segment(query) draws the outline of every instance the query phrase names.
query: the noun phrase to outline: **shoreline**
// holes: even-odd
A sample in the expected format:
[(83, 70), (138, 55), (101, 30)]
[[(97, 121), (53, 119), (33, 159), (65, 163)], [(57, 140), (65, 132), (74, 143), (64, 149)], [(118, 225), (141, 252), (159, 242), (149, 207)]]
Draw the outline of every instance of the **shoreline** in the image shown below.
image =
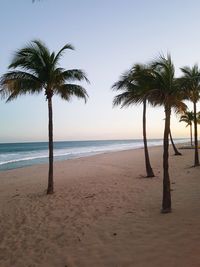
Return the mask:
[[(124, 151), (136, 150), (143, 149), (143, 146), (140, 147), (132, 148), (120, 149), (116, 149), (104, 151), (90, 152), (86, 153), (83, 155), (75, 156), (71, 158), (62, 159), (58, 159), (58, 157), (56, 156), (54, 156), (54, 165), (55, 163), (65, 161), (77, 159), (84, 158), (92, 157), (98, 155), (110, 153), (116, 153)], [(31, 163), (25, 166), (9, 167), (11, 168), (5, 169), (0, 169), (0, 173), (3, 172), (11, 170), (13, 170), (30, 167), (33, 166), (44, 165), (48, 165), (48, 162), (40, 162), (42, 163), (36, 162), (38, 163)], [(148, 148), (149, 150), (154, 147), (162, 147), (162, 145), (160, 144), (158, 145), (149, 145)], [(183, 145), (188, 143), (188, 141), (186, 142), (174, 143), (177, 145)], [(17, 162), (23, 161), (24, 160), (17, 160)], [(47, 159), (48, 161), (48, 157), (45, 157), (45, 161)], [(1, 166), (6, 165), (8, 165), (6, 164), (1, 164)], [(8, 164), (12, 164), (13, 163), (8, 163)], [(27, 161), (29, 160), (25, 160), (25, 162)], [(39, 159), (38, 157), (36, 160)], [(170, 144), (169, 144), (170, 146), (172, 145)], [(64, 156), (59, 156), (62, 157)], [(12, 162), (14, 163), (15, 161)]]
[[(57, 160), (56, 161), (54, 157), (54, 164), (55, 166), (58, 162), (62, 162), (62, 163), (74, 160), (78, 160), (84, 158), (90, 158), (101, 155), (108, 154), (124, 152), (139, 150), (143, 150), (143, 147), (139, 147), (141, 148), (137, 148), (131, 149), (133, 148), (122, 150), (106, 151), (97, 153), (90, 155), (86, 155), (72, 158)], [(13, 171), (19, 169), (27, 168), (31, 167), (44, 166), (48, 167), (49, 164), (47, 163), (36, 163), (38, 164), (34, 164), (26, 166), (19, 167), (10, 169), (0, 170), (0, 174), (2, 172)], [(151, 146), (154, 147), (163, 147), (159, 145), (157, 146)], [(150, 149), (152, 147), (149, 147), (149, 151)]]

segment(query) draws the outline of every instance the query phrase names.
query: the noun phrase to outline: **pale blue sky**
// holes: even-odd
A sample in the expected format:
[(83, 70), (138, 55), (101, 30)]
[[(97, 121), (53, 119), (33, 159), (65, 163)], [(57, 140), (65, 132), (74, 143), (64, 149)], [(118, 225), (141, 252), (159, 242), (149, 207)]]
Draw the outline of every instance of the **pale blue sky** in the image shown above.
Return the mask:
[[(179, 67), (200, 62), (200, 35), (199, 31), (200, 25), (200, 1), (172, 0), (165, 1), (157, 0), (46, 0), (37, 1), (33, 4), (31, 0), (0, 0), (0, 8), (1, 12), (0, 21), (1, 42), (0, 49), (0, 74), (3, 74), (6, 70), (14, 51), (33, 39), (38, 38), (45, 42), (51, 50), (57, 51), (66, 43), (72, 43), (77, 51), (67, 51), (61, 63), (63, 68), (81, 68), (85, 70), (91, 83), (90, 85), (84, 84), (91, 98), (86, 105), (82, 101), (74, 99), (69, 103), (54, 97), (53, 103), (54, 113), (54, 140), (118, 139), (135, 138), (142, 138), (142, 107), (134, 107), (127, 109), (112, 108), (112, 100), (115, 94), (110, 89), (112, 85), (119, 77), (121, 73), (130, 68), (133, 63), (145, 63), (154, 58), (161, 52), (171, 52), (177, 71), (177, 75), (180, 75)], [(0, 142), (33, 141), (42, 141), (47, 140), (47, 105), (44, 95), (38, 96), (24, 96), (6, 105), (1, 99), (0, 108)], [(153, 138), (161, 138), (163, 134), (163, 120), (164, 116), (162, 108), (148, 108), (148, 137)], [(184, 124), (180, 124), (174, 116), (172, 122), (172, 129), (175, 137), (188, 137), (188, 130)]]

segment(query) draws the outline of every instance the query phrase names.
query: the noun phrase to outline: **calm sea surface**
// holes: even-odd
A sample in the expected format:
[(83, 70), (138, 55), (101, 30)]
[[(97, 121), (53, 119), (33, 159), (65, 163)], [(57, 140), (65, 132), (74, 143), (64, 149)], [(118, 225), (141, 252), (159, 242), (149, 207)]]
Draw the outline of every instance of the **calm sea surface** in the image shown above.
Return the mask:
[[(123, 150), (134, 149), (143, 147), (143, 143), (142, 139), (135, 139), (131, 140), (115, 140), (93, 141), (70, 141), (54, 142), (54, 161), (83, 157), (106, 152), (113, 151), (119, 151)], [(48, 161), (48, 142), (34, 142), (32, 143), (4, 143), (0, 144), (0, 170), (5, 170), (23, 167), (32, 165), (36, 164), (47, 163)], [(149, 146), (156, 146), (162, 144), (162, 139), (151, 139), (147, 141)], [(174, 139), (175, 143), (180, 143), (189, 141), (187, 139)]]

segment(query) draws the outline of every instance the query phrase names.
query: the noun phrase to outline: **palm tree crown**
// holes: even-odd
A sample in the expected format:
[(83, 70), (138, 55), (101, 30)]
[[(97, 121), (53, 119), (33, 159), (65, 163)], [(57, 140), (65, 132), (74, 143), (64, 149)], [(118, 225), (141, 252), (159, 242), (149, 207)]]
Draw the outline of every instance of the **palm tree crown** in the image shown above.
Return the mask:
[(153, 79), (154, 81), (152, 90), (149, 93), (149, 98), (154, 106), (158, 105), (163, 106), (169, 108), (173, 108), (176, 113), (184, 112), (185, 111), (187, 107), (183, 102), (184, 98), (186, 98), (184, 93), (182, 89), (180, 88), (179, 84), (178, 79), (175, 78), (175, 69), (170, 55), (168, 54), (166, 58), (163, 56), (161, 56), (156, 60), (151, 63), (151, 66), (153, 70)]
[(43, 90), (45, 90), (45, 94), (47, 98), (51, 97), (55, 94), (59, 95), (66, 100), (70, 100), (71, 96), (75, 95), (80, 98), (84, 98), (85, 102), (88, 96), (86, 90), (82, 86), (73, 84), (72, 82), (77, 80), (80, 81), (84, 79), (88, 81), (85, 74), (82, 70), (76, 69), (66, 70), (59, 67), (59, 61), (63, 53), (67, 49), (74, 49), (72, 45), (66, 44), (56, 55), (53, 51), (51, 54), (49, 50), (40, 40), (35, 40), (22, 49), (18, 50), (15, 55), (10, 65), (9, 64), (9, 69), (14, 69), (14, 71), (10, 71), (3, 75), (1, 81), (1, 85), (3, 88), (1, 91), (2, 94), (8, 96), (7, 101), (12, 100), (20, 95), (25, 94), (35, 94), (39, 93)]
[(182, 87), (185, 91), (187, 94), (187, 98), (193, 102), (197, 102), (199, 100), (200, 96), (200, 70), (197, 64), (196, 64), (192, 67), (190, 67), (186, 66), (181, 68), (183, 75), (179, 80)]
[(130, 70), (121, 75), (120, 79), (112, 86), (113, 89), (117, 91), (121, 91), (123, 92), (114, 97), (113, 104), (114, 106), (121, 105), (121, 107), (127, 107), (134, 104), (141, 104), (146, 97), (147, 100), (147, 93), (150, 86), (151, 82), (150, 68), (146, 65), (142, 64), (135, 64)]

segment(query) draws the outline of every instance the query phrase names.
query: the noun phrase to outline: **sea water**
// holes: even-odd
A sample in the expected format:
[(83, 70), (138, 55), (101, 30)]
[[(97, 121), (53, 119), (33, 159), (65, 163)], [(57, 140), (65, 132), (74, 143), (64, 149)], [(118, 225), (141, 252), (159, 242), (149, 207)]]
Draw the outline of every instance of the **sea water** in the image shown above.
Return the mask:
[[(86, 141), (58, 141), (54, 142), (54, 161), (64, 160), (82, 157), (113, 151), (117, 151), (133, 149), (142, 148), (143, 146), (143, 139), (135, 139), (131, 140), (108, 140)], [(23, 143), (0, 143), (0, 170), (6, 170), (28, 166), (38, 164), (44, 163), (48, 163), (48, 142), (32, 142), (28, 143), (27, 142)], [(149, 139), (148, 142), (148, 146), (153, 146), (162, 145), (162, 139)], [(174, 142), (177, 143), (187, 142), (189, 139), (175, 139)]]

